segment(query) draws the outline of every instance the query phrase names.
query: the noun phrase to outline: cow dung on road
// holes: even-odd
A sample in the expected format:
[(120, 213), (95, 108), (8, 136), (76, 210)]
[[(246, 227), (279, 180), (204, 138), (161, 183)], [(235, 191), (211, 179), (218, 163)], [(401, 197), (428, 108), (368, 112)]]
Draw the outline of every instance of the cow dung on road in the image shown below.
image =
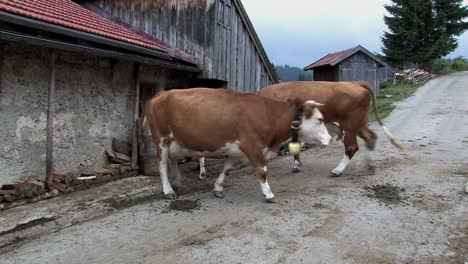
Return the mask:
[(396, 186), (394, 186), (390, 184), (381, 184), (383, 185), (379, 185), (367, 186), (365, 188), (366, 190), (373, 191), (373, 193), (367, 195), (368, 197), (375, 198), (382, 202), (386, 204), (398, 204), (402, 202), (403, 198), (404, 197), (400, 196), (400, 192), (406, 191), (405, 190)]
[(175, 200), (170, 202), (169, 208), (173, 210), (184, 211), (189, 211), (195, 209), (198, 205), (197, 201), (189, 200)]

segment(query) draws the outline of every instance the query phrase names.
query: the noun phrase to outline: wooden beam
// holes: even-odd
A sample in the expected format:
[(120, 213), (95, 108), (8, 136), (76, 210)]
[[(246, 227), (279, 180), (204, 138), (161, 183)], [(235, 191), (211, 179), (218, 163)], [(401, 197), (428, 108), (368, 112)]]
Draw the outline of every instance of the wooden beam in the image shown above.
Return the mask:
[(135, 82), (135, 89), (134, 93), (135, 95), (134, 99), (133, 124), (133, 131), (132, 136), (133, 140), (132, 145), (132, 167), (135, 171), (137, 169), (138, 155), (138, 136), (137, 131), (138, 127), (139, 109), (140, 86), (140, 72), (141, 66), (137, 63), (135, 66), (134, 78)]
[(55, 111), (54, 110), (54, 104), (55, 82), (55, 69), (56, 53), (55, 49), (52, 49), (50, 57), (49, 74), (48, 98), (47, 123), (46, 146), (46, 181), (49, 187), (52, 184), (54, 168), (53, 149), (53, 133), (54, 127), (53, 120)]

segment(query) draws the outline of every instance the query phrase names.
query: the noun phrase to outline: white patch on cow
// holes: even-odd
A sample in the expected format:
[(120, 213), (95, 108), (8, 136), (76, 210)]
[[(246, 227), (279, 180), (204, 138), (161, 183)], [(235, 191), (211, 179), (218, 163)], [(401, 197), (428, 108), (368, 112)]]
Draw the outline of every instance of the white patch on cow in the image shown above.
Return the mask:
[(268, 181), (266, 181), (263, 183), (260, 181), (259, 181), (261, 186), (262, 192), (266, 197), (267, 199), (271, 199), (275, 197), (271, 190), (270, 185), (269, 187)]
[(223, 170), (218, 177), (215, 183), (214, 191), (218, 192), (222, 192), (223, 191), (223, 187), (224, 179), (226, 175), (226, 172), (231, 168), (232, 168), (235, 162), (235, 160), (233, 159), (226, 159), (224, 162)]
[(175, 140), (173, 140), (170, 145), (169, 151), (171, 159), (182, 159), (186, 157), (192, 157), (196, 158), (207, 157), (226, 156), (238, 159), (244, 159), (245, 157), (244, 153), (241, 150), (239, 146), (240, 142), (236, 141), (232, 143), (227, 143), (223, 146), (217, 150), (212, 152), (208, 151), (196, 151), (188, 149), (182, 146)]
[[(159, 169), (160, 173), (160, 175), (163, 187), (163, 191), (165, 195), (169, 194), (174, 193), (174, 192), (170, 184), (168, 177), (168, 164), (169, 156), (168, 149), (162, 142), (160, 145), (161, 150), (160, 157), (161, 157)], [(166, 139), (163, 138), (161, 141), (164, 142)]]
[(349, 157), (346, 154), (338, 165), (332, 172), (333, 173), (337, 175), (341, 175), (344, 170), (347, 166), (350, 161)]
[[(315, 106), (312, 116), (307, 120), (304, 116), (302, 119), (302, 127), (300, 131), (300, 135), (302, 140), (306, 142), (311, 144), (317, 141), (324, 145), (329, 145), (332, 138), (328, 132), (325, 125), (323, 121), (323, 116), (321, 112)], [(311, 101), (307, 101), (306, 103), (312, 104)], [(313, 102), (316, 104), (318, 103)]]
[(205, 179), (206, 177), (205, 160), (204, 156), (203, 158), (202, 156), (200, 159), (199, 157), (199, 162), (200, 170), (199, 179)]
[(262, 168), (264, 172), (267, 172), (267, 166), (265, 166)]

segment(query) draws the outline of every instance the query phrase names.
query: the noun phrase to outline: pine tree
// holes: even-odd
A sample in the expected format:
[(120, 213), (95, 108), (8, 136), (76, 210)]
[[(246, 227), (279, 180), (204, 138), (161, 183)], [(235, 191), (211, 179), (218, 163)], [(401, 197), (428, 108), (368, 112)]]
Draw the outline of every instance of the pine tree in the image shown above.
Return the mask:
[(390, 15), (383, 18), (389, 29), (389, 32), (384, 32), (382, 39), (384, 45), (383, 50), (387, 61), (394, 66), (400, 67), (409, 62), (417, 63), (423, 68), (428, 69), (433, 60), (446, 55), (457, 48), (458, 44), (455, 37), (458, 36), (468, 29), (468, 23), (462, 20), (468, 16), (467, 7), (462, 5), (462, 0), (391, 0), (393, 4), (384, 6)]
[(468, 7), (463, 5), (463, 0), (434, 0), (434, 10), (436, 19), (438, 24), (438, 28), (439, 34), (445, 35), (447, 41), (445, 47), (444, 46), (440, 52), (443, 57), (458, 47), (458, 42), (456, 37), (461, 35), (464, 31), (468, 29), (468, 22), (462, 20), (468, 17)]

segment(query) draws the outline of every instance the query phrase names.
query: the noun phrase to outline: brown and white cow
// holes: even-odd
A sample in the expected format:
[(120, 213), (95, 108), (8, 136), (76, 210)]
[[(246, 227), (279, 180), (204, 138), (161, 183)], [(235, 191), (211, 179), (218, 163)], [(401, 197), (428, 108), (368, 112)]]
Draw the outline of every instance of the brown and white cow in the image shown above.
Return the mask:
[(306, 142), (319, 142), (326, 145), (332, 140), (323, 122), (323, 116), (317, 108), (320, 104), (311, 100), (301, 104), (297, 100), (289, 102), (280, 102), (257, 95), (230, 91), (204, 88), (195, 88), (191, 89), (163, 91), (157, 94), (146, 104), (145, 111), (147, 120), (157, 150), (156, 161), (159, 168), (165, 198), (175, 198), (175, 194), (168, 180), (168, 169), (177, 181), (181, 177), (176, 161), (187, 156), (195, 158), (199, 157), (222, 156), (226, 157), (223, 170), (216, 181), (213, 192), (216, 197), (223, 197), (223, 183), (226, 171), (230, 169), (236, 160), (247, 160), (254, 169), (260, 183), (262, 191), (268, 201), (273, 203), (274, 197), (267, 180), (267, 162), (270, 156), (277, 151), (282, 144), (291, 138), (291, 123), (298, 118), (302, 123), (298, 136)]
[[(363, 81), (349, 82), (298, 81), (296, 82), (286, 82), (272, 85), (261, 90), (259, 94), (265, 97), (281, 101), (285, 101), (291, 98), (297, 98), (304, 101), (310, 99), (324, 103), (319, 108), (324, 117), (325, 124), (337, 124), (340, 130), (345, 148), (345, 154), (343, 158), (336, 168), (332, 170), (332, 176), (340, 176), (354, 155), (358, 150), (357, 136), (361, 137), (366, 143), (367, 149), (374, 150), (377, 137), (375, 133), (368, 128), (368, 117), (370, 101), (372, 101), (377, 121), (395, 146), (402, 150), (405, 148), (400, 144), (383, 124), (378, 113), (375, 95), (372, 86), (368, 83)], [(293, 171), (298, 172), (302, 166), (299, 155), (295, 155), (294, 160)]]

